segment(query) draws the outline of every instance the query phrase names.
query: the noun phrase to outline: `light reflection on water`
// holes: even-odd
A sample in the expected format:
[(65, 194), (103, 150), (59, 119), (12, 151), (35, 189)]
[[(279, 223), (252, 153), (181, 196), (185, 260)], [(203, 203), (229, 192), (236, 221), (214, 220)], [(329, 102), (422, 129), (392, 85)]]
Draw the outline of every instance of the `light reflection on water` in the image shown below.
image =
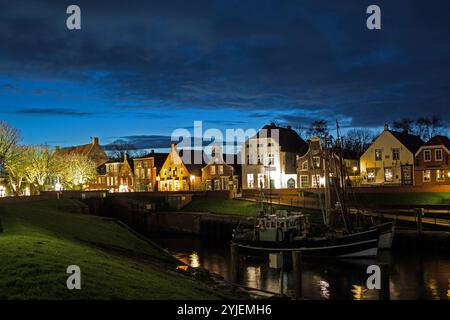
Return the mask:
[[(435, 256), (423, 253), (414, 255), (409, 252), (396, 252), (382, 251), (377, 260), (358, 260), (350, 263), (336, 262), (304, 262), (302, 269), (302, 293), (304, 298), (315, 299), (333, 299), (356, 300), (379, 299), (381, 294), (376, 290), (370, 290), (366, 288), (366, 269), (368, 265), (381, 262), (390, 264), (390, 286), (389, 294), (391, 299), (450, 299), (450, 257)], [(229, 247), (226, 242), (206, 241), (196, 237), (184, 236), (153, 236), (152, 239), (160, 246), (168, 250), (177, 258), (193, 267), (202, 267), (213, 273), (220, 274), (227, 280), (231, 279)], [(280, 270), (269, 269), (267, 259), (247, 258), (242, 259), (239, 283), (246, 286), (273, 292), (280, 292)], [(288, 264), (286, 270), (281, 273), (283, 292), (287, 293), (295, 288), (295, 277)]]

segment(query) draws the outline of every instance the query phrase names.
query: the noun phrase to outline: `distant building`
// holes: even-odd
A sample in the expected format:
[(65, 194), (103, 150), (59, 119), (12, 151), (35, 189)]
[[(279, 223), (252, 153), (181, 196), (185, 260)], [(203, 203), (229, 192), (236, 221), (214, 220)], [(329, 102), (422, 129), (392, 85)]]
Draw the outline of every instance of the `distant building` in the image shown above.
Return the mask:
[(129, 159), (126, 153), (123, 161), (111, 160), (105, 164), (105, 174), (98, 175), (97, 179), (103, 183), (103, 189), (107, 189), (111, 192), (130, 192), (134, 191), (135, 185), (135, 180), (133, 166), (133, 161)]
[(385, 125), (384, 131), (378, 136), (364, 154), (360, 157), (361, 185), (414, 185), (414, 155), (424, 143), (419, 136), (413, 135), (406, 133), (389, 130), (388, 126)]
[(415, 185), (450, 185), (450, 139), (445, 136), (438, 135), (429, 140), (429, 141), (419, 148), (415, 154), (415, 167), (414, 171), (415, 181)]
[[(183, 158), (189, 160), (184, 163), (179, 153), (174, 144), (171, 145), (171, 150), (167, 156), (165, 161), (161, 168), (157, 177), (158, 185), (158, 191), (171, 191), (194, 190), (201, 190), (201, 169), (203, 166), (203, 160), (198, 160), (199, 154), (195, 155), (195, 152), (191, 151), (190, 150), (187, 156), (185, 151)], [(196, 164), (197, 160), (201, 164)]]
[[(297, 184), (299, 188), (321, 188), (325, 187), (325, 166), (327, 163), (329, 172), (332, 178), (340, 178), (340, 162), (339, 157), (336, 153), (331, 153), (328, 155), (328, 159), (321, 140), (319, 137), (313, 137), (309, 140), (307, 152), (303, 155), (297, 157)], [(359, 164), (357, 160), (343, 159), (346, 179), (350, 179), (353, 180), (353, 177), (359, 173)]]
[(63, 148), (62, 149), (58, 146), (55, 147), (55, 154), (62, 156), (70, 154), (75, 154), (89, 157), (89, 158), (95, 162), (97, 168), (108, 162), (109, 158), (103, 148), (100, 146), (98, 137), (93, 137), (91, 143), (82, 145), (75, 146), (71, 147)]
[(243, 146), (241, 151), (242, 171), (242, 189), (267, 189), (270, 187), (275, 189), (288, 188), (296, 188), (297, 184), (296, 157), (305, 153), (307, 148), (307, 143), (290, 127), (280, 127), (273, 123), (265, 126), (254, 136), (248, 139)]
[(163, 165), (167, 157), (167, 153), (156, 153), (153, 151), (148, 154), (144, 156), (133, 159), (134, 165), (135, 187), (135, 192), (143, 192), (156, 191), (157, 187), (157, 180), (158, 172)]
[[(224, 155), (221, 148), (214, 148), (210, 159), (209, 164), (202, 168), (202, 182), (204, 190), (233, 190), (237, 192), (239, 188), (239, 174), (233, 165), (237, 162), (237, 155)], [(227, 160), (232, 163), (227, 165)], [(239, 167), (240, 165), (236, 166)]]

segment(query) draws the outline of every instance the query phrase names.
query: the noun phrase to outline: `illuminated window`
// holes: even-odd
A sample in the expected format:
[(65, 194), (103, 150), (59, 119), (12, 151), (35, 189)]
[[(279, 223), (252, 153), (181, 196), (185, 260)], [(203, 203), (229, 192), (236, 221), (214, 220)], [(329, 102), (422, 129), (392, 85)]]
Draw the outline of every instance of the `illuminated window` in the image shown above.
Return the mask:
[(375, 161), (381, 161), (382, 159), (382, 150), (380, 149), (376, 149), (375, 152)]
[(300, 178), (300, 187), (303, 188), (309, 188), (309, 176), (305, 175), (301, 175)]
[(252, 174), (247, 174), (247, 184), (248, 188), (252, 188), (256, 187), (254, 185), (254, 175)]
[(265, 157), (261, 154), (259, 154), (258, 157), (258, 163), (259, 165), (263, 164), (264, 158)]
[(313, 168), (320, 168), (320, 157), (314, 157), (313, 156), (312, 161)]
[(423, 182), (430, 182), (431, 180), (431, 170), (424, 170), (423, 173)]
[(274, 154), (269, 154), (268, 157), (268, 165), (274, 165)]
[(431, 150), (424, 150), (424, 161), (431, 161)]
[(223, 167), (224, 166), (220, 165), (218, 167), (218, 174), (221, 174), (219, 175), (223, 174)]
[(211, 175), (215, 175), (216, 173), (216, 169), (214, 165), (210, 166), (210, 173)]
[(303, 169), (301, 170), (308, 170), (308, 161), (304, 161), (302, 164), (301, 168)]
[(400, 149), (398, 148), (394, 148), (392, 151), (392, 160), (400, 160)]
[(313, 188), (317, 188), (317, 187), (321, 186), (321, 180), (322, 180), (320, 176), (318, 175), (313, 175), (312, 178), (312, 186)]
[(393, 169), (391, 168), (385, 168), (384, 171), (385, 181), (388, 182), (392, 182), (394, 177), (393, 174)]
[(435, 152), (435, 160), (438, 161), (442, 161), (443, 157), (442, 149), (436, 149)]
[(261, 188), (265, 188), (265, 178), (264, 174), (260, 173), (259, 175), (258, 173), (258, 187)]
[(375, 182), (376, 178), (376, 173), (374, 168), (369, 168), (371, 169), (367, 169), (367, 178), (368, 182)]
[(445, 181), (445, 171), (443, 170), (436, 170), (436, 181), (441, 182)]

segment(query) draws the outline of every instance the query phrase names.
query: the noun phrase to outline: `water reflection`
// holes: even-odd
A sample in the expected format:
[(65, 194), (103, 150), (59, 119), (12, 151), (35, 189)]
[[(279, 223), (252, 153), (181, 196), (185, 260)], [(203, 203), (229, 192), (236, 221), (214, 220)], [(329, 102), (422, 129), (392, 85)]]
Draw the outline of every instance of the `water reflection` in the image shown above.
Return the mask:
[[(335, 261), (331, 262), (304, 262), (302, 266), (302, 297), (312, 299), (334, 299), (356, 300), (379, 299), (386, 297), (393, 299), (450, 299), (450, 258), (424, 253), (418, 254), (412, 254), (408, 252), (395, 252), (383, 251), (376, 260)], [(153, 240), (179, 259), (193, 267), (200, 267), (221, 275), (228, 280), (232, 278), (231, 271), (229, 246), (227, 242), (203, 241), (199, 238), (187, 236), (180, 237), (152, 236)], [(296, 289), (295, 276), (288, 262), (283, 272), (269, 268), (267, 258), (260, 258), (242, 257), (240, 266), (239, 283), (246, 286), (279, 293), (281, 288), (284, 293), (292, 292)], [(389, 288), (384, 289), (388, 291), (370, 290), (366, 288), (366, 281), (368, 276), (366, 273), (367, 265), (382, 263), (388, 264), (389, 276)]]

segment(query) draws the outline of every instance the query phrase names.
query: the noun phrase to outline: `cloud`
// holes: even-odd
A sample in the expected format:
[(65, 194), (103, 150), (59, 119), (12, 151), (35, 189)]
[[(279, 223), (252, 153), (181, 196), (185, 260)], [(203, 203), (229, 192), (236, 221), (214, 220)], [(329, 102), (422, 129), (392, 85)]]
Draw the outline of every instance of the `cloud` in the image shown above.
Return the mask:
[(65, 116), (84, 117), (93, 115), (94, 113), (90, 112), (74, 110), (75, 109), (55, 108), (26, 108), (24, 109), (20, 109), (13, 111), (13, 113), (18, 114), (24, 115), (39, 116)]

